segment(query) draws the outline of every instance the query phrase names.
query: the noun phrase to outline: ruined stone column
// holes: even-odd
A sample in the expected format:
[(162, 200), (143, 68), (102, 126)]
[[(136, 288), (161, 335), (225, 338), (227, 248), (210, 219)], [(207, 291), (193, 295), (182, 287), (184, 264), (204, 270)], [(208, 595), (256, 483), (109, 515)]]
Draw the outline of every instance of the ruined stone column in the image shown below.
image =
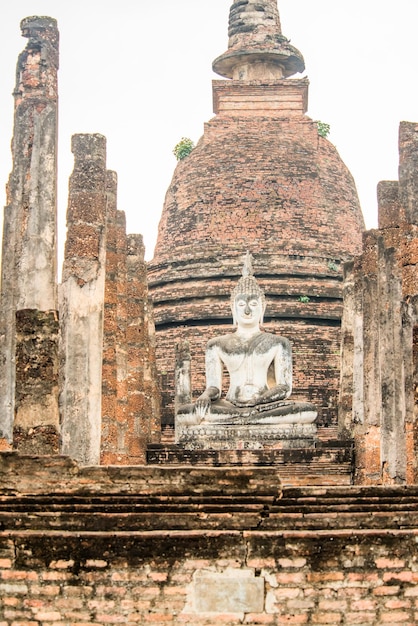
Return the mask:
[(192, 403), (191, 380), (191, 360), (190, 345), (188, 341), (187, 341), (177, 343), (175, 350), (175, 412), (176, 414), (179, 406)]
[(402, 274), (402, 330), (405, 385), (407, 392), (405, 396), (405, 424), (407, 467), (407, 482), (412, 483), (418, 482), (418, 352), (417, 348), (418, 326), (418, 123), (401, 122), (399, 130), (399, 199), (404, 210), (405, 218), (401, 231), (402, 235), (399, 254)]
[(401, 122), (399, 129), (399, 152), (400, 156), (399, 163), (399, 191), (400, 203), (404, 210), (407, 224), (418, 225), (418, 179), (417, 175), (418, 169), (418, 123)]
[[(59, 36), (56, 21), (48, 17), (28, 17), (21, 22), (22, 35), (29, 40), (25, 49), (19, 56), (16, 73), (14, 130), (12, 145), (13, 168), (7, 188), (7, 205), (4, 212), (0, 320), (0, 440), (11, 442), (15, 431), (15, 447), (25, 452), (49, 453), (57, 451), (58, 435), (57, 357), (56, 240), (57, 109), (58, 105), (57, 82)], [(19, 358), (16, 371), (16, 352)]]
[(344, 438), (351, 435), (352, 424), (353, 402), (353, 378), (354, 356), (354, 326), (355, 304), (354, 271), (354, 262), (350, 261), (345, 264), (344, 269), (344, 285), (343, 292), (344, 306), (341, 327), (341, 364), (338, 425), (340, 435)]
[(156, 381), (155, 349), (154, 340), (154, 325), (148, 297), (147, 275), (144, 257), (145, 251), (141, 235), (130, 234), (127, 238), (127, 305), (128, 309), (127, 324), (127, 346), (128, 402), (127, 409), (128, 421), (127, 446), (132, 463), (144, 463), (147, 444), (159, 440), (160, 425), (159, 394)]
[(117, 405), (117, 346), (120, 340), (118, 336), (117, 313), (118, 287), (117, 226), (116, 222), (117, 206), (117, 176), (115, 172), (107, 171), (107, 218), (105, 296), (104, 307), (103, 346), (102, 383), (102, 414), (101, 437), (101, 464), (117, 464), (117, 459), (115, 447), (117, 423), (116, 419)]
[(116, 214), (117, 256), (117, 331), (116, 360), (117, 382), (117, 393), (116, 416), (118, 422), (125, 423), (127, 414), (128, 396), (128, 379), (127, 368), (128, 354), (126, 336), (128, 308), (127, 291), (127, 246), (126, 223), (126, 217), (123, 211), (118, 210)]
[(60, 350), (61, 378), (62, 452), (70, 456), (85, 465), (100, 463), (102, 377), (104, 290), (105, 286), (107, 193), (106, 186), (106, 138), (99, 134), (73, 135), (72, 146), (75, 160), (73, 172), (70, 179), (67, 219), (67, 237), (60, 298), (61, 346)]
[(155, 362), (154, 325), (148, 298), (147, 273), (144, 258), (144, 247), (141, 235), (126, 235), (125, 214), (116, 209), (116, 184), (108, 174), (108, 192), (107, 245), (104, 313), (102, 406), (101, 464), (131, 465), (144, 463), (147, 443), (159, 441), (160, 425), (160, 405)]
[(356, 447), (356, 472), (355, 479), (358, 484), (389, 484), (416, 483), (418, 476), (418, 434), (416, 341), (418, 317), (418, 227), (416, 223), (418, 200), (418, 125), (404, 122), (400, 126), (399, 142), (400, 160), (399, 181), (383, 181), (378, 185), (379, 229), (365, 233), (363, 254), (357, 258), (346, 278), (345, 318), (347, 325), (343, 335), (353, 339), (353, 350), (343, 350), (342, 371), (342, 385), (340, 401), (340, 427), (342, 432), (349, 422), (349, 408), (345, 393), (352, 381), (352, 430)]

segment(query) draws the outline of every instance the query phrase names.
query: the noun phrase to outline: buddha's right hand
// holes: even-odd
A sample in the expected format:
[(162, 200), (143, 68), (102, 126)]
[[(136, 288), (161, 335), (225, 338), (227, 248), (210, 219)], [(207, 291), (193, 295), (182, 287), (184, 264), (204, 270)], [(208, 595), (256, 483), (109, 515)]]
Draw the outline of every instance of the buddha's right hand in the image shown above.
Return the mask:
[(202, 393), (196, 401), (194, 413), (202, 420), (205, 416), (210, 410), (211, 403), (219, 398), (221, 392), (215, 387), (209, 387)]

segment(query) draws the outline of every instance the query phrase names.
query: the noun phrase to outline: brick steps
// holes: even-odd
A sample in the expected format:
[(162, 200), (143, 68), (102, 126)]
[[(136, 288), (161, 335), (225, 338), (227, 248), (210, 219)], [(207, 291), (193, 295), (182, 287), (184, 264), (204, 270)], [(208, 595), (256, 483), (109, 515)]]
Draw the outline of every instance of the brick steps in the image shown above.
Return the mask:
[[(23, 533), (123, 533), (138, 532), (149, 533), (192, 532), (206, 533), (226, 532), (311, 533), (360, 532), (413, 532), (418, 512), (418, 487), (286, 486), (281, 479), (282, 469), (278, 464), (216, 467), (181, 465), (81, 467), (66, 457), (26, 457), (13, 453), (1, 453), (0, 458), (0, 536)], [(315, 450), (303, 450), (305, 462), (338, 453), (326, 446)], [(282, 458), (300, 455), (300, 450), (279, 451)], [(338, 454), (350, 456), (350, 449), (343, 446)]]
[[(167, 484), (167, 490), (158, 493), (151, 485), (147, 492), (121, 495), (117, 493), (57, 493), (32, 495), (0, 494), (0, 532), (48, 532), (63, 529), (67, 532), (89, 532), (170, 531), (193, 530), (223, 531), (260, 530), (272, 532), (332, 531), (393, 529), (399, 531), (415, 528), (418, 511), (418, 487), (361, 487), (284, 488), (281, 494), (279, 484), (274, 488), (274, 478), (260, 472), (260, 494), (249, 492), (246, 484), (239, 484), (241, 470), (237, 470), (234, 488), (224, 495), (198, 484), (185, 495), (179, 494)], [(269, 486), (263, 493), (263, 484), (267, 478)], [(256, 476), (258, 468), (249, 468)], [(169, 467), (174, 473), (177, 468)], [(201, 480), (207, 480), (208, 473)]]
[[(148, 446), (147, 453), (147, 464), (152, 465), (178, 464), (183, 465), (222, 467), (220, 466), (273, 466), (277, 468), (282, 484), (290, 486), (317, 485), (342, 486), (352, 485), (354, 454), (352, 441), (328, 440), (322, 435), (315, 448), (297, 449), (261, 450), (186, 450), (180, 446), (173, 444), (153, 444)], [(323, 429), (329, 434), (331, 429)]]

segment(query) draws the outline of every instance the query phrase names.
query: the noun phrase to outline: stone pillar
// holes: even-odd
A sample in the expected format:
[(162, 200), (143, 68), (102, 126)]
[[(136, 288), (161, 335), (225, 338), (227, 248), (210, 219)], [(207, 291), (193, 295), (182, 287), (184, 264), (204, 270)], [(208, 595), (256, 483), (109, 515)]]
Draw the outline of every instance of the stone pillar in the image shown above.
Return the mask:
[(401, 122), (399, 130), (399, 151), (400, 155), (399, 164), (399, 191), (400, 203), (404, 210), (407, 224), (418, 225), (418, 178), (417, 174), (418, 170), (418, 124), (407, 122)]
[(103, 341), (102, 386), (102, 413), (101, 436), (101, 464), (117, 463), (117, 450), (115, 449), (117, 441), (117, 420), (116, 416), (117, 410), (117, 359), (116, 354), (118, 341), (117, 332), (118, 272), (117, 241), (117, 226), (116, 222), (117, 208), (117, 176), (115, 172), (107, 171), (107, 226), (106, 249), (106, 266), (104, 312)]
[(144, 247), (141, 235), (126, 235), (125, 217), (122, 211), (110, 212), (108, 222), (107, 266), (105, 295), (103, 386), (102, 438), (101, 447), (101, 464), (131, 465), (144, 463), (147, 444), (159, 441), (160, 425), (160, 403), (155, 362), (154, 327), (151, 309), (149, 305), (146, 266), (144, 259)]
[(67, 219), (67, 236), (60, 299), (61, 343), (60, 354), (61, 374), (62, 453), (68, 455), (84, 465), (98, 464), (100, 459), (103, 334), (103, 317), (106, 264), (106, 212), (107, 208), (106, 169), (106, 139), (102, 135), (74, 135), (72, 142), (72, 149), (75, 159), (73, 172), (70, 179)]
[[(57, 76), (59, 52), (59, 36), (56, 21), (48, 17), (28, 17), (21, 22), (22, 35), (30, 40), (19, 57), (16, 72), (14, 131), (12, 146), (13, 167), (7, 187), (7, 205), (4, 212), (1, 288), (0, 325), (0, 440), (12, 442), (14, 426), (17, 434), (15, 446), (23, 452), (49, 453), (56, 450), (58, 439), (57, 352), (56, 241), (56, 177), (57, 155)], [(16, 352), (18, 361), (16, 371)]]
[(358, 327), (353, 323), (355, 335), (353, 361), (353, 430), (356, 443), (356, 481), (360, 484), (401, 483), (406, 481), (405, 398), (407, 391), (405, 376), (402, 279), (397, 250), (396, 239), (400, 230), (383, 229), (365, 233), (364, 252), (356, 269), (355, 307), (361, 314)]
[(402, 324), (405, 386), (406, 390), (405, 399), (405, 428), (406, 432), (407, 476), (408, 483), (416, 483), (418, 479), (418, 371), (417, 348), (418, 324), (418, 123), (401, 122), (399, 132), (399, 150), (400, 154), (399, 173), (399, 195), (400, 203), (404, 210), (405, 218), (401, 228), (402, 235), (399, 254), (402, 273)]
[[(354, 293), (354, 311), (361, 310), (361, 328), (362, 332), (355, 335), (355, 325), (353, 330), (354, 344), (353, 356), (358, 353), (361, 361), (353, 364), (353, 413), (355, 424), (354, 431), (356, 446), (356, 481), (360, 483), (381, 482), (380, 425), (381, 401), (378, 371), (379, 367), (379, 323), (378, 300), (378, 279), (377, 275), (378, 255), (377, 232), (370, 231), (364, 235), (363, 243), (364, 251), (360, 262), (356, 264), (356, 269)], [(359, 372), (354, 364), (362, 368)]]
[(192, 403), (191, 380), (191, 360), (190, 345), (188, 341), (177, 343), (175, 350), (175, 413), (177, 414), (178, 406)]
[(128, 385), (128, 435), (129, 441), (128, 445), (132, 463), (144, 463), (147, 444), (159, 441), (160, 421), (159, 393), (156, 382), (155, 349), (154, 340), (154, 326), (148, 298), (148, 293), (146, 267), (144, 256), (145, 251), (141, 235), (128, 235), (127, 242), (127, 348), (128, 357), (127, 361)]
[(116, 357), (117, 381), (117, 394), (116, 417), (117, 422), (125, 425), (127, 418), (128, 396), (128, 378), (127, 367), (128, 353), (126, 336), (127, 330), (128, 301), (127, 298), (127, 248), (126, 219), (124, 211), (117, 211), (116, 218), (117, 250), (117, 334)]
[(144, 382), (145, 404), (147, 415), (148, 429), (148, 439), (147, 443), (159, 443), (161, 439), (161, 394), (156, 359), (156, 338), (153, 308), (148, 292), (147, 269), (144, 261), (142, 268), (143, 283), (146, 289), (144, 300), (144, 320), (146, 332), (146, 337), (144, 369)]

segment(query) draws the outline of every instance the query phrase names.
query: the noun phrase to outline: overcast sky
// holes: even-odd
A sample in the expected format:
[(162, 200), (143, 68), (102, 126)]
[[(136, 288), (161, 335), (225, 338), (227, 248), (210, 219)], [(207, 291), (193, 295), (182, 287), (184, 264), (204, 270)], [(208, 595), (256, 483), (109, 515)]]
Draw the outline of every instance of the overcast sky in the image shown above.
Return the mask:
[[(60, 33), (59, 223), (62, 241), (65, 226), (68, 180), (73, 164), (69, 138), (76, 133), (101, 133), (107, 137), (107, 165), (119, 174), (118, 207), (127, 213), (128, 232), (144, 234), (148, 260), (152, 257), (158, 223), (166, 191), (176, 164), (172, 148), (185, 135), (196, 142), (203, 133), (203, 124), (212, 117), (212, 61), (227, 49), (227, 23), (232, 0), (45, 0), (14, 0), (2, 6), (0, 24), (0, 179), (1, 203), (5, 202), (4, 187), (11, 169), (10, 145), (13, 122), (13, 91), (17, 57), (27, 43), (20, 33), (19, 20), (30, 15), (47, 15), (57, 19)], [(398, 127), (401, 120), (418, 121), (418, 83), (416, 78), (418, 55), (418, 0), (278, 0), (283, 32), (304, 55), (310, 87), (308, 116), (331, 124), (330, 138), (355, 178), (367, 228), (377, 226), (376, 187), (379, 180), (397, 179), (398, 155), (397, 143)]]

